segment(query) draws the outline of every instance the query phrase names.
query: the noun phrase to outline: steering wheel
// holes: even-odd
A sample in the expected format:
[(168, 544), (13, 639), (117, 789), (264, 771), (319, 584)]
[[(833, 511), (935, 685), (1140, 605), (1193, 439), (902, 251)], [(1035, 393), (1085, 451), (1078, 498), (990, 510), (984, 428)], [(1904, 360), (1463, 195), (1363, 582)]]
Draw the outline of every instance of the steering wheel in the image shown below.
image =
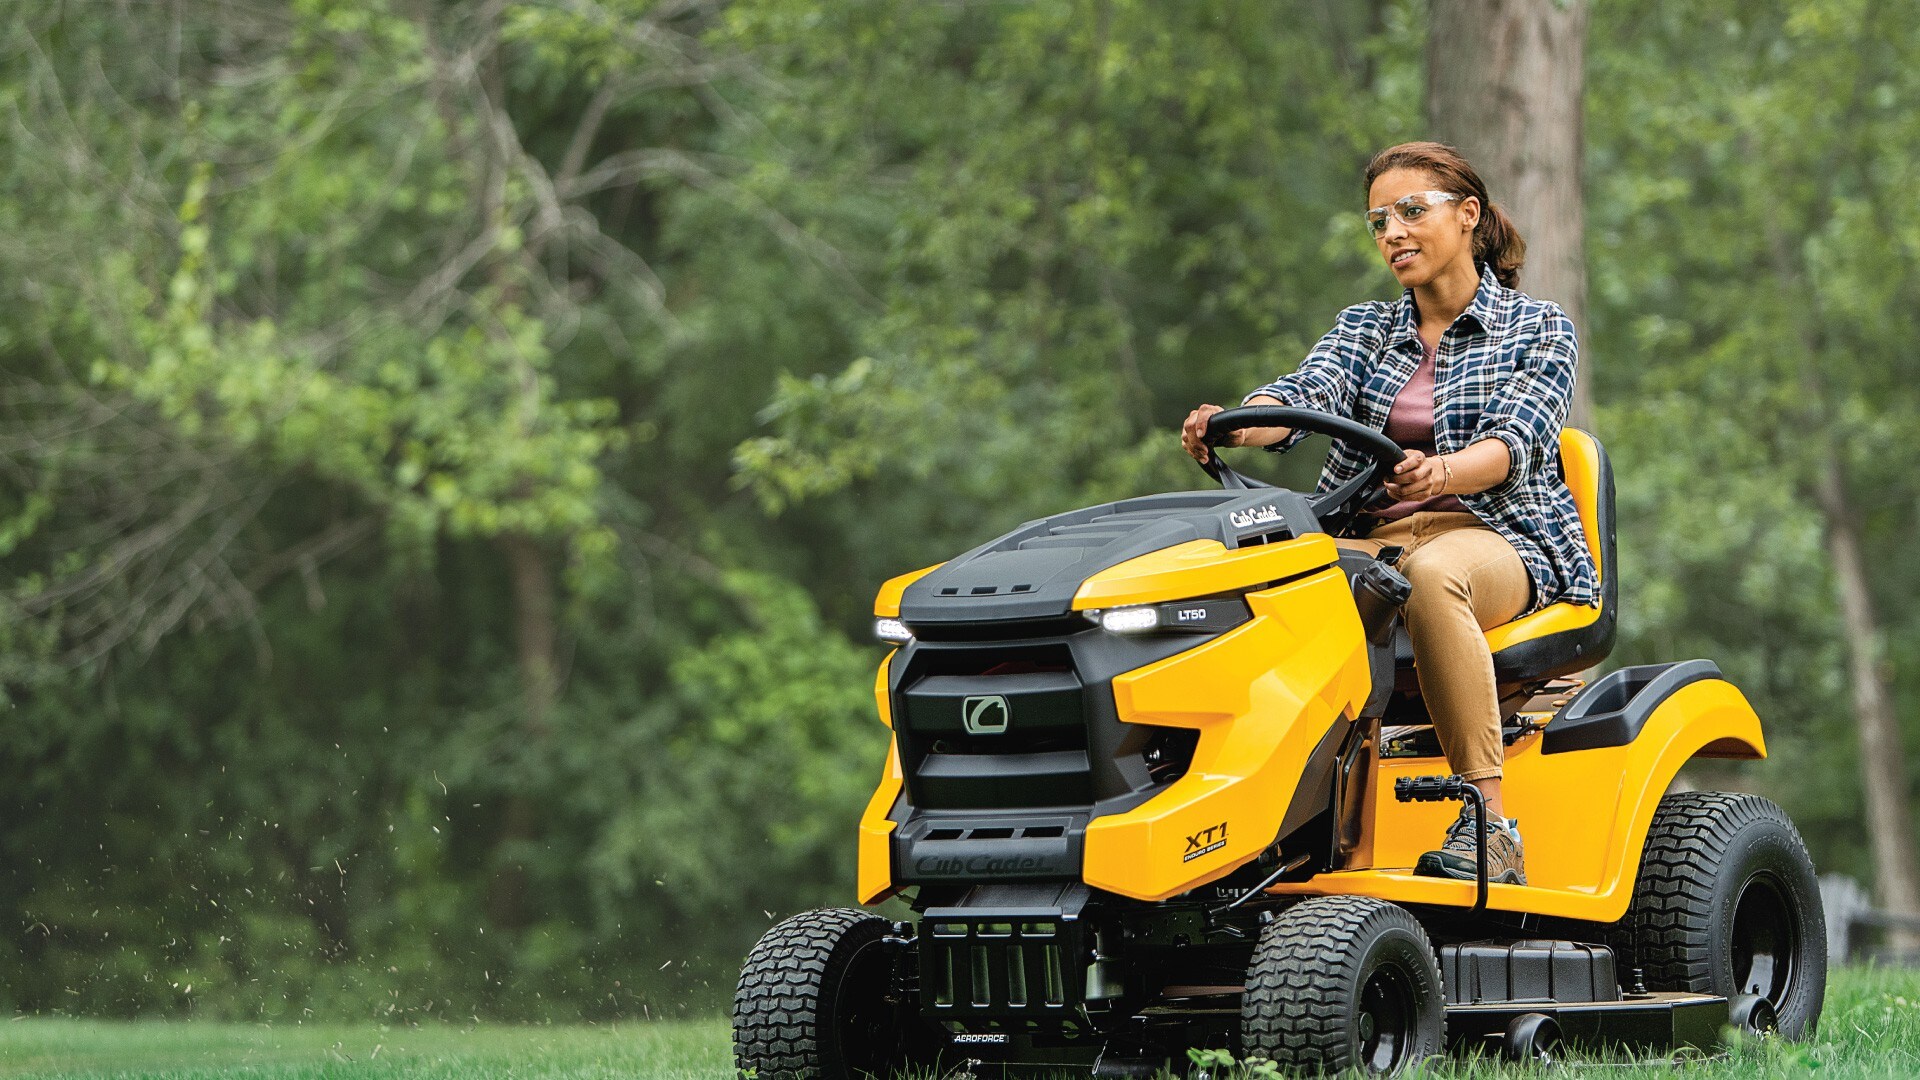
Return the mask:
[[(1317, 517), (1357, 513), (1374, 507), (1375, 500), (1384, 497), (1384, 479), (1406, 458), (1403, 449), (1385, 435), (1345, 417), (1318, 411), (1283, 406), (1257, 405), (1225, 410), (1210, 416), (1203, 442), (1211, 449), (1219, 446), (1230, 434), (1246, 428), (1279, 426), (1327, 435), (1373, 458), (1374, 466), (1330, 492), (1310, 496), (1309, 503)], [(1230, 491), (1272, 486), (1246, 477), (1222, 463), (1216, 451), (1200, 467)]]

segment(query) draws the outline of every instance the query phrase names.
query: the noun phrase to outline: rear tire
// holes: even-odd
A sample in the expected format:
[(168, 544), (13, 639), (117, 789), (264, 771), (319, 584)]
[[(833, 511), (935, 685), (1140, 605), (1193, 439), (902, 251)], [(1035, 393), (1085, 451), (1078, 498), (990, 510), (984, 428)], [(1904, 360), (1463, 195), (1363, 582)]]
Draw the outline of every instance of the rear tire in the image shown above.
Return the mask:
[(869, 911), (840, 908), (803, 912), (771, 928), (750, 951), (742, 969), (732, 1009), (735, 1069), (758, 1080), (850, 1080), (870, 1076), (884, 1078), (909, 1065), (909, 1043), (916, 1030), (909, 1004), (897, 1000), (894, 989), (895, 947), (885, 942), (891, 924)]
[(1759, 995), (1772, 1007), (1781, 1036), (1798, 1041), (1814, 1035), (1823, 1004), (1827, 961), (1824, 921), (1815, 870), (1797, 831), (1782, 809), (1758, 795), (1689, 791), (1664, 797), (1654, 816), (1622, 935), (1650, 990), (1712, 993), (1732, 999), (1741, 994)]
[(1440, 1052), (1444, 1043), (1445, 1015), (1440, 973), (1431, 944), (1420, 924), (1406, 910), (1383, 900), (1353, 896), (1311, 898), (1293, 906), (1264, 927), (1248, 971), (1242, 1014), (1242, 1055), (1267, 1058), (1283, 1069), (1306, 1074), (1334, 1074), (1354, 1068), (1367, 1075), (1394, 1075)]

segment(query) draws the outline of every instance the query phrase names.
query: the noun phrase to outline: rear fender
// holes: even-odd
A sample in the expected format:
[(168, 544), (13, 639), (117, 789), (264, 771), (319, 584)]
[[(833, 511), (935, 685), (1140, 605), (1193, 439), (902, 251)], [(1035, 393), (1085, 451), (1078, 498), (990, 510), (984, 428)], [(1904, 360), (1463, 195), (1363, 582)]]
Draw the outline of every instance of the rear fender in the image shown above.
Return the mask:
[[(1551, 754), (1541, 754), (1542, 735), (1527, 736), (1506, 750), (1504, 797), (1507, 811), (1518, 820), (1526, 851), (1527, 886), (1493, 885), (1489, 897), (1489, 908), (1604, 922), (1618, 921), (1627, 911), (1648, 830), (1658, 803), (1682, 767), (1694, 757), (1763, 758), (1766, 752), (1759, 719), (1741, 691), (1723, 679), (1707, 679), (1681, 687), (1654, 708), (1644, 728), (1630, 744)], [(1473, 903), (1473, 883), (1411, 876), (1409, 870), (1423, 851), (1436, 847), (1458, 808), (1452, 803), (1399, 803), (1392, 794), (1397, 778), (1448, 772), (1444, 758), (1383, 759), (1374, 791), (1374, 864), (1371, 870), (1324, 874), (1305, 882), (1276, 886), (1275, 893), (1372, 895), (1400, 902), (1467, 907)]]
[[(1638, 873), (1646, 837), (1660, 801), (1680, 771), (1694, 757), (1765, 759), (1766, 752), (1760, 719), (1744, 694), (1730, 682), (1714, 678), (1682, 687), (1655, 709), (1649, 727), (1666, 734), (1650, 740), (1646, 732), (1628, 746), (1620, 798), (1615, 807), (1604, 861), (1594, 894), (1607, 899), (1595, 916), (1601, 921), (1616, 921), (1625, 914)], [(1558, 756), (1577, 758), (1582, 752)]]

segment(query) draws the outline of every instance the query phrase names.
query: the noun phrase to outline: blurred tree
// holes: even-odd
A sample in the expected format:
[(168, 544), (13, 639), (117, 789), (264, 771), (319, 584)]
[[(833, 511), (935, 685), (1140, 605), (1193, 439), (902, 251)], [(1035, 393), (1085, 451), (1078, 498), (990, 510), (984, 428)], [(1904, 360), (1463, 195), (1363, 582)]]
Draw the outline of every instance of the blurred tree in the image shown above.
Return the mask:
[[(1427, 42), (1427, 114), (1434, 139), (1457, 146), (1467, 155), (1526, 240), (1527, 258), (1522, 287), (1531, 295), (1559, 303), (1573, 321), (1583, 343), (1588, 340), (1585, 223), (1582, 177), (1587, 5), (1584, 0), (1433, 0)], [(1591, 349), (1583, 351), (1569, 424), (1592, 429)]]
[[(46, 874), (18, 880), (17, 908), (73, 946), (63, 963), (37, 941), (47, 979), (74, 981), (100, 910), (57, 900), (119, 862), (164, 857), (144, 871), (144, 895), (219, 889), (220, 902), (182, 922), (119, 910), (109, 946), (143, 957), (83, 991), (96, 1008), (155, 1004), (133, 979), (149, 961), (201, 968), (200, 998), (247, 1010), (244, 974), (314, 942), (329, 960), (367, 964), (371, 986), (462, 986), (474, 1005), (530, 1010), (542, 990), (574, 993), (593, 949), (683, 949), (618, 907), (643, 891), (637, 872), (612, 889), (579, 889), (596, 847), (610, 843), (614, 795), (642, 777), (660, 800), (700, 796), (635, 739), (612, 762), (591, 752), (622, 721), (651, 739), (706, 715), (705, 701), (665, 707), (675, 656), (732, 618), (720, 609), (637, 638), (623, 625), (607, 637), (625, 656), (582, 657), (579, 628), (603, 630), (634, 562), (685, 551), (646, 517), (676, 478), (619, 452), (659, 438), (644, 393), (678, 324), (648, 256), (661, 251), (662, 212), (608, 221), (605, 209), (695, 191), (791, 250), (810, 241), (694, 151), (726, 121), (700, 99), (749, 68), (701, 50), (713, 4), (507, 5), (422, 11), (310, 2), (289, 9), (153, 10), (120, 22), (47, 12), (10, 28), (8, 88), (37, 150), (11, 162), (9, 276), (26, 319), (7, 340), (8, 473), (23, 496), (8, 507), (9, 689), (62, 767), (19, 789)], [(73, 815), (107, 819), (86, 856), (30, 822)], [(93, 811), (69, 804), (103, 768), (139, 778)], [(604, 712), (562, 706), (568, 672), (591, 666)], [(115, 694), (154, 696), (142, 719), (85, 704), (95, 679)], [(832, 746), (783, 760), (769, 787), (796, 786)], [(197, 678), (232, 663), (231, 634), (254, 655), (232, 681)], [(394, 840), (396, 803), (433, 840)], [(665, 593), (734, 599), (716, 577)], [(557, 140), (531, 119), (551, 107), (572, 119)], [(224, 978), (204, 971), (231, 948), (248, 950)], [(815, 796), (857, 806), (859, 793), (814, 783)], [(818, 838), (808, 847), (775, 866), (820, 865)], [(29, 1000), (60, 1001), (44, 983), (12, 988)], [(341, 759), (341, 770), (292, 767), (312, 755)], [(218, 821), (223, 839), (208, 853), (193, 846)], [(311, 920), (313, 935), (290, 932), (278, 913)], [(163, 776), (180, 796), (143, 804)], [(144, 814), (161, 832), (115, 827)], [(277, 878), (299, 887), (235, 893)], [(405, 881), (441, 903), (415, 906)], [(610, 487), (609, 466), (640, 483)], [(429, 957), (406, 972), (384, 960)], [(144, 765), (149, 738), (168, 749)]]
[[(1293, 365), (1341, 307), (1391, 284), (1359, 228), (1361, 166), (1379, 144), (1407, 135), (1417, 72), (1390, 43), (1417, 33), (1406, 8), (1220, 3), (1168, 9), (1120, 0), (1088, 0), (951, 14), (906, 4), (895, 35), (871, 37), (859, 29), (871, 10), (793, 23), (784, 4), (741, 5), (739, 25), (788, 50), (786, 63), (854, 73), (870, 87), (885, 86), (904, 40), (948, 22), (956, 53), (922, 70), (863, 118), (874, 156), (899, 152), (886, 176), (901, 196), (879, 316), (861, 344), (867, 354), (836, 377), (783, 381), (766, 413), (773, 431), (742, 446), (735, 460), (770, 510), (861, 486), (862, 497), (916, 553), (904, 564), (866, 566), (870, 580), (942, 557), (991, 531), (1074, 502), (1200, 482), (1172, 447), (1175, 421), (1197, 400), (1230, 400)], [(802, 141), (837, 137), (839, 126)]]

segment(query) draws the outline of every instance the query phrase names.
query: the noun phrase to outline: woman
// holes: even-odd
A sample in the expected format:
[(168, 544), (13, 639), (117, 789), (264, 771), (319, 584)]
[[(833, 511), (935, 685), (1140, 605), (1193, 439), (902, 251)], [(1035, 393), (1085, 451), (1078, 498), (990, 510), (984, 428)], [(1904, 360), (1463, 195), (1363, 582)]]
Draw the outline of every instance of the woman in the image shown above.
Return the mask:
[[(1297, 371), (1249, 394), (1243, 404), (1286, 404), (1348, 416), (1386, 434), (1407, 451), (1385, 486), (1394, 500), (1365, 540), (1341, 540), (1342, 547), (1374, 553), (1388, 544), (1405, 549), (1398, 566), (1414, 585), (1405, 613), (1424, 700), (1452, 769), (1483, 792), (1491, 823), (1487, 860), (1493, 881), (1526, 883), (1517, 821), (1507, 818), (1500, 788), (1504, 756), (1494, 671), (1482, 631), (1554, 602), (1598, 603), (1598, 578), (1558, 462), (1558, 435), (1570, 404), (1578, 353), (1572, 325), (1560, 308), (1516, 291), (1525, 244), (1468, 162), (1452, 147), (1425, 142), (1396, 145), (1376, 155), (1366, 169), (1367, 222), (1377, 247), (1405, 291), (1397, 302), (1370, 302), (1347, 308)], [(1465, 807), (1439, 848), (1420, 857), (1416, 873), (1472, 879), (1477, 839)], [(1361, 473), (1372, 462), (1337, 443), (1318, 485), (1324, 492)], [(1255, 428), (1238, 432), (1232, 443), (1284, 450), (1306, 434), (1283, 428)], [(1181, 433), (1186, 450), (1204, 463), (1206, 420), (1221, 407), (1208, 403), (1189, 413)]]

